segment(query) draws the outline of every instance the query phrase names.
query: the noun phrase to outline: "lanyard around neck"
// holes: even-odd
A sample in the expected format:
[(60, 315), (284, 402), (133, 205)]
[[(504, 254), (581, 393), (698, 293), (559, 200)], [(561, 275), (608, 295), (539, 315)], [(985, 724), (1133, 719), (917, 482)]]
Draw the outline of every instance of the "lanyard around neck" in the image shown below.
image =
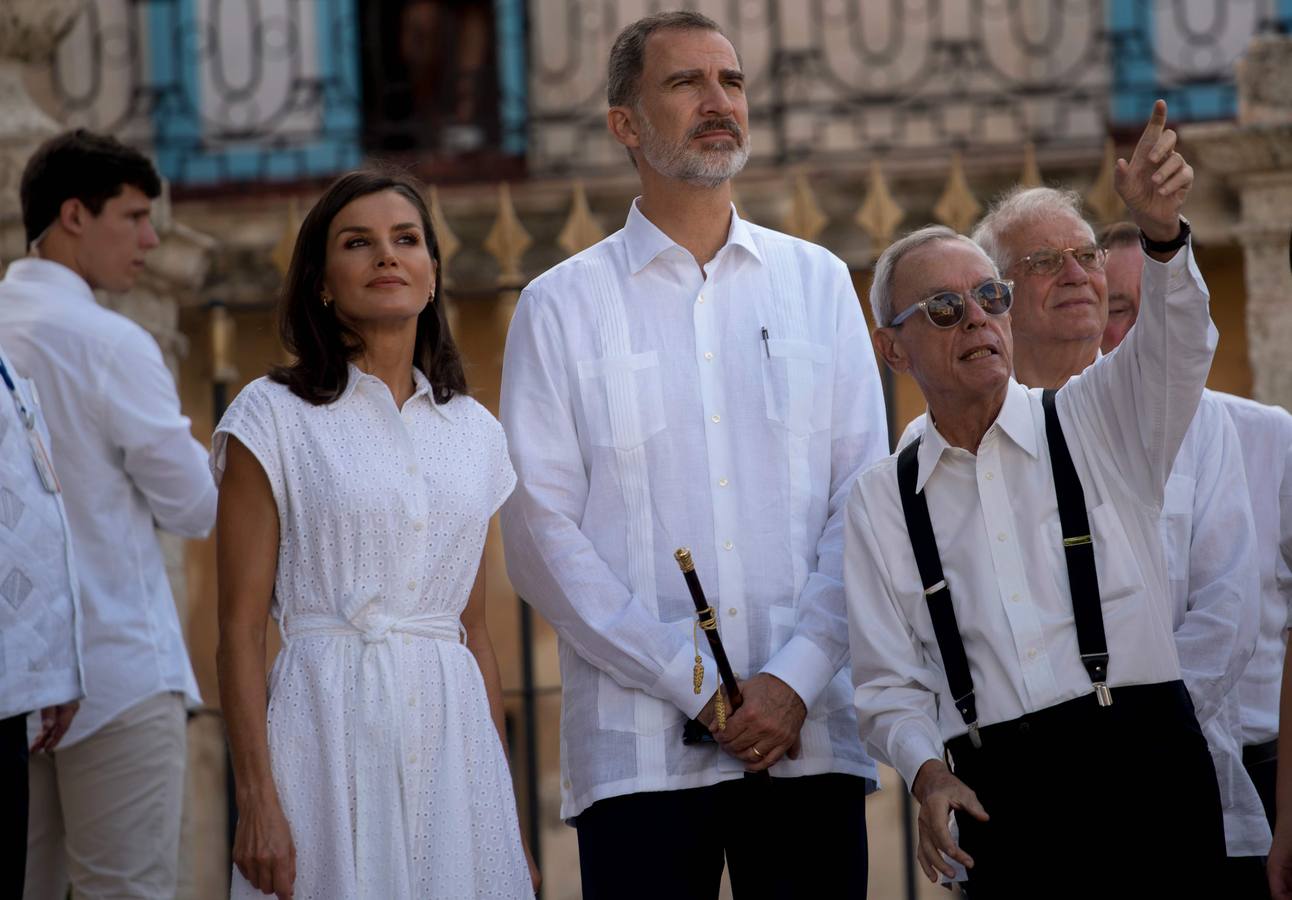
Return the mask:
[(27, 406), (21, 394), (2, 357), (0, 357), (0, 375), (11, 395), (24, 425), (29, 431), (35, 429), (35, 414)]

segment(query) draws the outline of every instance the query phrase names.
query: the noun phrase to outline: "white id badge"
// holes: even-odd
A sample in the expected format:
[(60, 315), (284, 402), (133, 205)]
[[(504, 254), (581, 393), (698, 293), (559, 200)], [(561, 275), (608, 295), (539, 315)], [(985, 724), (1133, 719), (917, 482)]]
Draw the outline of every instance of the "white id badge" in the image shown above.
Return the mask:
[(48, 492), (56, 494), (61, 493), (61, 487), (58, 481), (57, 476), (39, 433), (33, 426), (26, 429), (34, 463), (44, 487)]
[[(943, 860), (955, 870), (955, 876), (949, 879), (939, 871), (939, 884), (947, 884), (953, 882), (962, 882), (967, 881), (967, 871), (961, 863), (942, 853)], [(949, 819), (949, 827), (952, 839), (959, 847), (959, 835), (958, 826), (955, 816), (951, 815)]]

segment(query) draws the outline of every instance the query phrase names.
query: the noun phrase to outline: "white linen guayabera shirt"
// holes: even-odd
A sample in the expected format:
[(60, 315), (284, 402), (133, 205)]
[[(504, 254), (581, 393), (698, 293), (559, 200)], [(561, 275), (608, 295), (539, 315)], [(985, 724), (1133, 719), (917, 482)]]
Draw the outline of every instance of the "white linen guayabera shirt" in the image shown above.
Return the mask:
[(83, 665), (87, 695), (60, 746), (63, 750), (94, 733), (128, 708), (159, 693), (178, 692), (195, 706), (200, 700), (155, 528), (194, 539), (206, 535), (216, 519), (216, 490), (206, 465), (206, 452), (191, 434), (189, 420), (181, 414), (175, 383), (155, 340), (135, 322), (98, 305), (90, 286), (72, 270), (48, 260), (22, 259), (11, 263), (0, 286), (0, 340), (17, 367), (36, 384), (41, 396), (74, 543), (83, 616)]
[(81, 613), (77, 591), (71, 538), (61, 493), (47, 489), (34, 460), (27, 429), (34, 429), (47, 456), (50, 440), (36, 391), (0, 349), (0, 358), (31, 421), (25, 421), (8, 387), (0, 381), (0, 720), (75, 700), (84, 695), (80, 658)]
[(719, 612), (721, 635), (737, 677), (770, 672), (793, 688), (808, 706), (800, 760), (783, 759), (772, 768), (773, 777), (838, 772), (876, 779), (876, 769), (858, 741), (846, 670), (847, 636), (841, 583), (842, 505), (857, 470), (887, 452), (886, 423), (878, 375), (857, 297), (844, 264), (822, 248), (745, 222), (733, 213), (727, 242), (702, 272), (691, 255), (646, 219), (634, 203), (622, 230), (536, 279), (521, 295), (506, 346), (501, 411), (520, 485), (501, 516), (509, 573), (520, 594), (548, 618), (560, 637), (562, 680), (562, 815), (570, 819), (598, 799), (636, 792), (692, 788), (742, 776), (743, 764), (712, 746), (683, 747), (682, 722), (698, 713), (716, 688), (716, 671), (703, 637), (704, 683), (698, 694), (692, 685), (694, 608), (672, 552), (689, 546), (709, 600)]
[(1229, 394), (1209, 391), (1225, 408), (1238, 433), (1245, 468), (1257, 540), (1256, 562), (1261, 584), (1260, 628), (1255, 651), (1237, 686), (1240, 709), (1240, 744), (1247, 745), (1261, 744), (1278, 738), (1280, 689), (1288, 619), (1287, 605), (1292, 595), (1292, 570), (1280, 555), (1279, 546), (1284, 533), (1292, 534), (1292, 520), (1280, 523), (1279, 496), (1284, 487), (1292, 484), (1292, 470), (1285, 467), (1285, 456), (1292, 448), (1292, 415), (1287, 410)]
[[(1159, 520), (1172, 463), (1197, 407), (1217, 339), (1208, 314), (1207, 290), (1187, 247), (1166, 263), (1145, 260), (1140, 318), (1120, 349), (1073, 378), (1057, 393), (1056, 404), (1090, 513), (1110, 659), (1110, 686), (1170, 681), (1180, 678)], [(934, 426), (920, 445), (917, 489), (925, 489), (933, 527), (975, 682), (979, 722), (985, 727), (1092, 692), (1090, 678), (1079, 658), (1040, 392), (1011, 381), (1001, 410), (975, 453), (948, 445)], [(899, 498), (893, 455), (860, 475), (847, 505), (845, 572), (856, 705), (861, 732), (875, 756), (893, 765), (910, 784), (925, 761), (942, 757), (945, 741), (967, 732), (950, 696)]]
[(1242, 763), (1238, 682), (1256, 647), (1261, 615), (1260, 576), (1257, 539), (1247, 487), (1239, 436), (1224, 407), (1213, 392), (1204, 391), (1198, 410), (1181, 445), (1166, 488), (1161, 525), (1173, 611), (1173, 623), (1183, 679), (1188, 688), (1217, 773), (1228, 856), (1263, 856), (1269, 852), (1271, 834), (1260, 798)]

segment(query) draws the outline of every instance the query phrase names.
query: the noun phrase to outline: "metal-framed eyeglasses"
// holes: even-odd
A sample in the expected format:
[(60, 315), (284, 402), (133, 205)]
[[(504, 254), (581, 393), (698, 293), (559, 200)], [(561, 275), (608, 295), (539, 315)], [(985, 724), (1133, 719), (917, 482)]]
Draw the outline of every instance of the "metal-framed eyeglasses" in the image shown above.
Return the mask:
[(967, 302), (976, 302), (989, 316), (1002, 316), (1011, 309), (1013, 280), (992, 280), (985, 282), (968, 292), (943, 291), (912, 305), (893, 318), (888, 327), (898, 327), (918, 310), (923, 310), (932, 325), (939, 328), (951, 328), (963, 321)]
[(1098, 245), (1091, 244), (1073, 248), (1042, 248), (1020, 259), (1015, 265), (1022, 268), (1029, 274), (1040, 276), (1051, 276), (1062, 270), (1064, 254), (1071, 254), (1076, 262), (1088, 272), (1101, 271), (1104, 267), (1107, 256), (1106, 250)]

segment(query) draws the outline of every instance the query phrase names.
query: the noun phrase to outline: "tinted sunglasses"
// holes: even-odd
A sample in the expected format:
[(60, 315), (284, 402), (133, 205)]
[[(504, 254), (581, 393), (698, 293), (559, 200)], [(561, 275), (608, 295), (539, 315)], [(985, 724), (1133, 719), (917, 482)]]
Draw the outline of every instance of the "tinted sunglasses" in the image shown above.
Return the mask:
[(931, 323), (937, 328), (951, 328), (960, 323), (964, 317), (967, 301), (975, 302), (990, 316), (1001, 316), (1011, 309), (1013, 281), (1007, 280), (989, 280), (967, 293), (948, 291), (940, 292), (909, 307), (892, 319), (890, 327), (898, 327), (918, 310), (923, 310)]

